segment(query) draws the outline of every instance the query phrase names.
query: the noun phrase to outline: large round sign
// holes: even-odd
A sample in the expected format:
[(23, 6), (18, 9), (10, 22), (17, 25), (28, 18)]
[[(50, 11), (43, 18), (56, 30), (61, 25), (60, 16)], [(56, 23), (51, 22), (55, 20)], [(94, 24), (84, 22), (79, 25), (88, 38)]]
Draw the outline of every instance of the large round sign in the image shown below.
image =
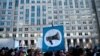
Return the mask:
[(52, 47), (57, 46), (61, 43), (62, 39), (62, 36), (60, 31), (56, 29), (52, 29), (48, 31), (47, 31), (44, 37), (44, 41), (46, 45)]

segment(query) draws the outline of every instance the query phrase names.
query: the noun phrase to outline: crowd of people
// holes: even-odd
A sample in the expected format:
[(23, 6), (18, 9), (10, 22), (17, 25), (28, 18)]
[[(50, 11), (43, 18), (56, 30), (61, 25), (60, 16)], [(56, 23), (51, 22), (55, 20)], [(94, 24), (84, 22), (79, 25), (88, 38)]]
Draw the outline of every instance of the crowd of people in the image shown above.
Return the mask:
[(6, 47), (5, 49), (4, 47), (0, 49), (0, 56), (100, 56), (100, 49), (95, 49), (97, 48), (92, 49), (90, 48), (86, 48), (84, 49), (78, 46), (76, 47), (70, 47), (68, 50), (68, 51), (61, 50), (53, 52), (47, 51), (49, 52), (42, 52), (41, 49), (36, 48), (38, 49), (30, 49), (24, 50), (23, 48), (17, 49), (10, 49)]

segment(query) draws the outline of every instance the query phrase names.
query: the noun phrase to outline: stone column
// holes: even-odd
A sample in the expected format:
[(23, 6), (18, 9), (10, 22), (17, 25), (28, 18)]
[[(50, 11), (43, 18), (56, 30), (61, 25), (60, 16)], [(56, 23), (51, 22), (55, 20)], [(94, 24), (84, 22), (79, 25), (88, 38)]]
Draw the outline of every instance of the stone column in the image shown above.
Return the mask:
[(77, 40), (77, 44), (78, 46), (80, 42), (78, 38)]
[(72, 38), (71, 40), (71, 46), (73, 46), (74, 45), (73, 40)]

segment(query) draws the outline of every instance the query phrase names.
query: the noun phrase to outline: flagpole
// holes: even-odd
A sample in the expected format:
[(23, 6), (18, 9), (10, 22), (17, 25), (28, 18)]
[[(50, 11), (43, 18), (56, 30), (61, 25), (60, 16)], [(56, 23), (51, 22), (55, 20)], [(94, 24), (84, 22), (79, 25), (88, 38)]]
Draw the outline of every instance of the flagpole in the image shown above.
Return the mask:
[[(51, 25), (52, 23), (52, 27), (54, 27), (54, 24), (53, 19)], [(53, 55), (51, 56), (55, 56), (55, 53), (53, 49)]]

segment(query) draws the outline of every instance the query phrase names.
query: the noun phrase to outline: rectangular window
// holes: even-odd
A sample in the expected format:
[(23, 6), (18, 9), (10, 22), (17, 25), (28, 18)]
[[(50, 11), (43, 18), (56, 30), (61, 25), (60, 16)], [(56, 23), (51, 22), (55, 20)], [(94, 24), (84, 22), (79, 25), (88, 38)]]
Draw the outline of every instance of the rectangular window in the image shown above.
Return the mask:
[(19, 31), (22, 31), (22, 28), (19, 28)]
[(56, 16), (54, 16), (54, 19), (58, 19), (58, 17)]
[(76, 9), (76, 13), (79, 13), (81, 11), (77, 10)]
[(46, 3), (46, 0), (42, 0), (43, 3)]
[(7, 26), (10, 26), (11, 25), (11, 21), (9, 21), (8, 23), (7, 21)]
[(26, 9), (26, 14), (29, 14), (29, 9)]
[(12, 2), (9, 2), (9, 9), (12, 9)]
[(1, 3), (0, 1), (0, 5), (1, 7)]
[(9, 2), (9, 6), (12, 6), (12, 2)]
[(35, 23), (35, 18), (31, 18), (31, 25), (34, 25)]
[(35, 3), (35, 0), (31, 0), (31, 3)]
[(67, 33), (67, 36), (70, 36), (70, 33)]
[(40, 25), (40, 19), (37, 19), (37, 25)]
[(67, 0), (65, 0), (64, 5), (65, 5), (69, 4), (67, 2)]
[(84, 29), (87, 29), (87, 26), (84, 26)]
[(83, 24), (86, 24), (86, 21), (83, 21)]
[(31, 11), (35, 11), (35, 6), (32, 6), (31, 9)]
[(37, 27), (37, 31), (40, 31), (40, 27)]
[(46, 17), (46, 13), (41, 14), (44, 16), (42, 17)]
[(25, 24), (29, 24), (29, 20), (25, 20)]
[(4, 26), (4, 21), (0, 21), (0, 26)]
[(11, 9), (9, 12), (8, 10), (8, 14), (12, 14), (12, 13)]
[(43, 19), (43, 25), (46, 25), (46, 19)]
[(13, 34), (13, 37), (16, 37), (16, 34)]
[(28, 34), (25, 34), (25, 37), (28, 37)]
[(0, 32), (5, 30), (4, 29), (4, 28), (0, 28)]
[(70, 0), (69, 1), (70, 8), (73, 8), (73, 2), (74, 1)]
[(2, 14), (6, 14), (6, 10), (2, 10)]
[(42, 11), (46, 11), (46, 6), (43, 6), (42, 9)]
[(34, 37), (34, 34), (31, 34), (31, 37)]
[(5, 20), (5, 17), (0, 17), (0, 20)]
[(60, 14), (64, 12), (62, 11), (61, 9), (59, 12)]
[(28, 28), (25, 28), (25, 31), (28, 31)]
[(40, 6), (37, 6), (37, 17), (40, 17)]
[(31, 0), (26, 0), (26, 4), (29, 4), (29, 1)]
[(14, 20), (17, 20), (18, 17), (16, 16), (14, 16)]
[(31, 17), (35, 17), (35, 13), (31, 13)]
[(14, 15), (18, 15), (18, 11), (14, 11)]
[(19, 34), (19, 37), (22, 37), (22, 34)]
[(25, 44), (25, 46), (28, 46), (28, 40), (24, 40)]
[(8, 20), (12, 20), (12, 17), (8, 16), (7, 19)]
[(7, 26), (6, 31), (10, 31), (10, 29), (12, 28), (8, 27)]
[(81, 26), (78, 26), (78, 30), (81, 30)]
[(9, 9), (12, 9), (11, 5), (10, 7), (9, 5)]
[(54, 10), (54, 14), (57, 14), (57, 10)]
[(29, 19), (29, 9), (26, 9), (26, 17), (25, 15), (26, 18), (24, 19)]
[(34, 45), (34, 40), (31, 40), (31, 45)]
[(57, 4), (57, 0), (53, 0), (53, 6), (56, 6)]
[(82, 32), (79, 32), (79, 35), (82, 35)]
[(92, 21), (89, 21), (89, 24), (92, 24)]
[(72, 26), (72, 30), (75, 30), (76, 29), (75, 26)]
[(48, 0), (48, 3), (51, 3), (51, 0)]
[(79, 7), (78, 2), (78, 0), (74, 0), (75, 4), (75, 8), (78, 8)]
[(89, 8), (89, 0), (85, 0), (86, 8)]
[(84, 5), (83, 0), (80, 0), (80, 7), (83, 8), (84, 8)]
[(15, 7), (18, 7), (18, 4), (19, 0), (15, 0)]
[(89, 26), (89, 29), (93, 29), (93, 26)]
[(17, 28), (13, 28), (13, 32), (16, 32), (17, 30)]
[(20, 6), (20, 9), (24, 9), (24, 6)]
[(37, 0), (37, 3), (40, 3), (40, 0)]
[(52, 16), (48, 16), (48, 19), (52, 19)]
[(62, 4), (62, 1), (59, 1), (59, 6), (63, 5)]
[(21, 11), (20, 10), (20, 14), (23, 14), (25, 12)]
[(66, 30), (70, 30), (70, 26), (66, 26)]
[(21, 20), (22, 20), (25, 18), (23, 17), (18, 18)]
[(21, 4), (24, 4), (24, 0), (20, 0)]
[(88, 35), (88, 33), (85, 33), (85, 35)]
[(7, 5), (7, 3), (5, 2), (3, 2), (3, 8), (5, 9)]

